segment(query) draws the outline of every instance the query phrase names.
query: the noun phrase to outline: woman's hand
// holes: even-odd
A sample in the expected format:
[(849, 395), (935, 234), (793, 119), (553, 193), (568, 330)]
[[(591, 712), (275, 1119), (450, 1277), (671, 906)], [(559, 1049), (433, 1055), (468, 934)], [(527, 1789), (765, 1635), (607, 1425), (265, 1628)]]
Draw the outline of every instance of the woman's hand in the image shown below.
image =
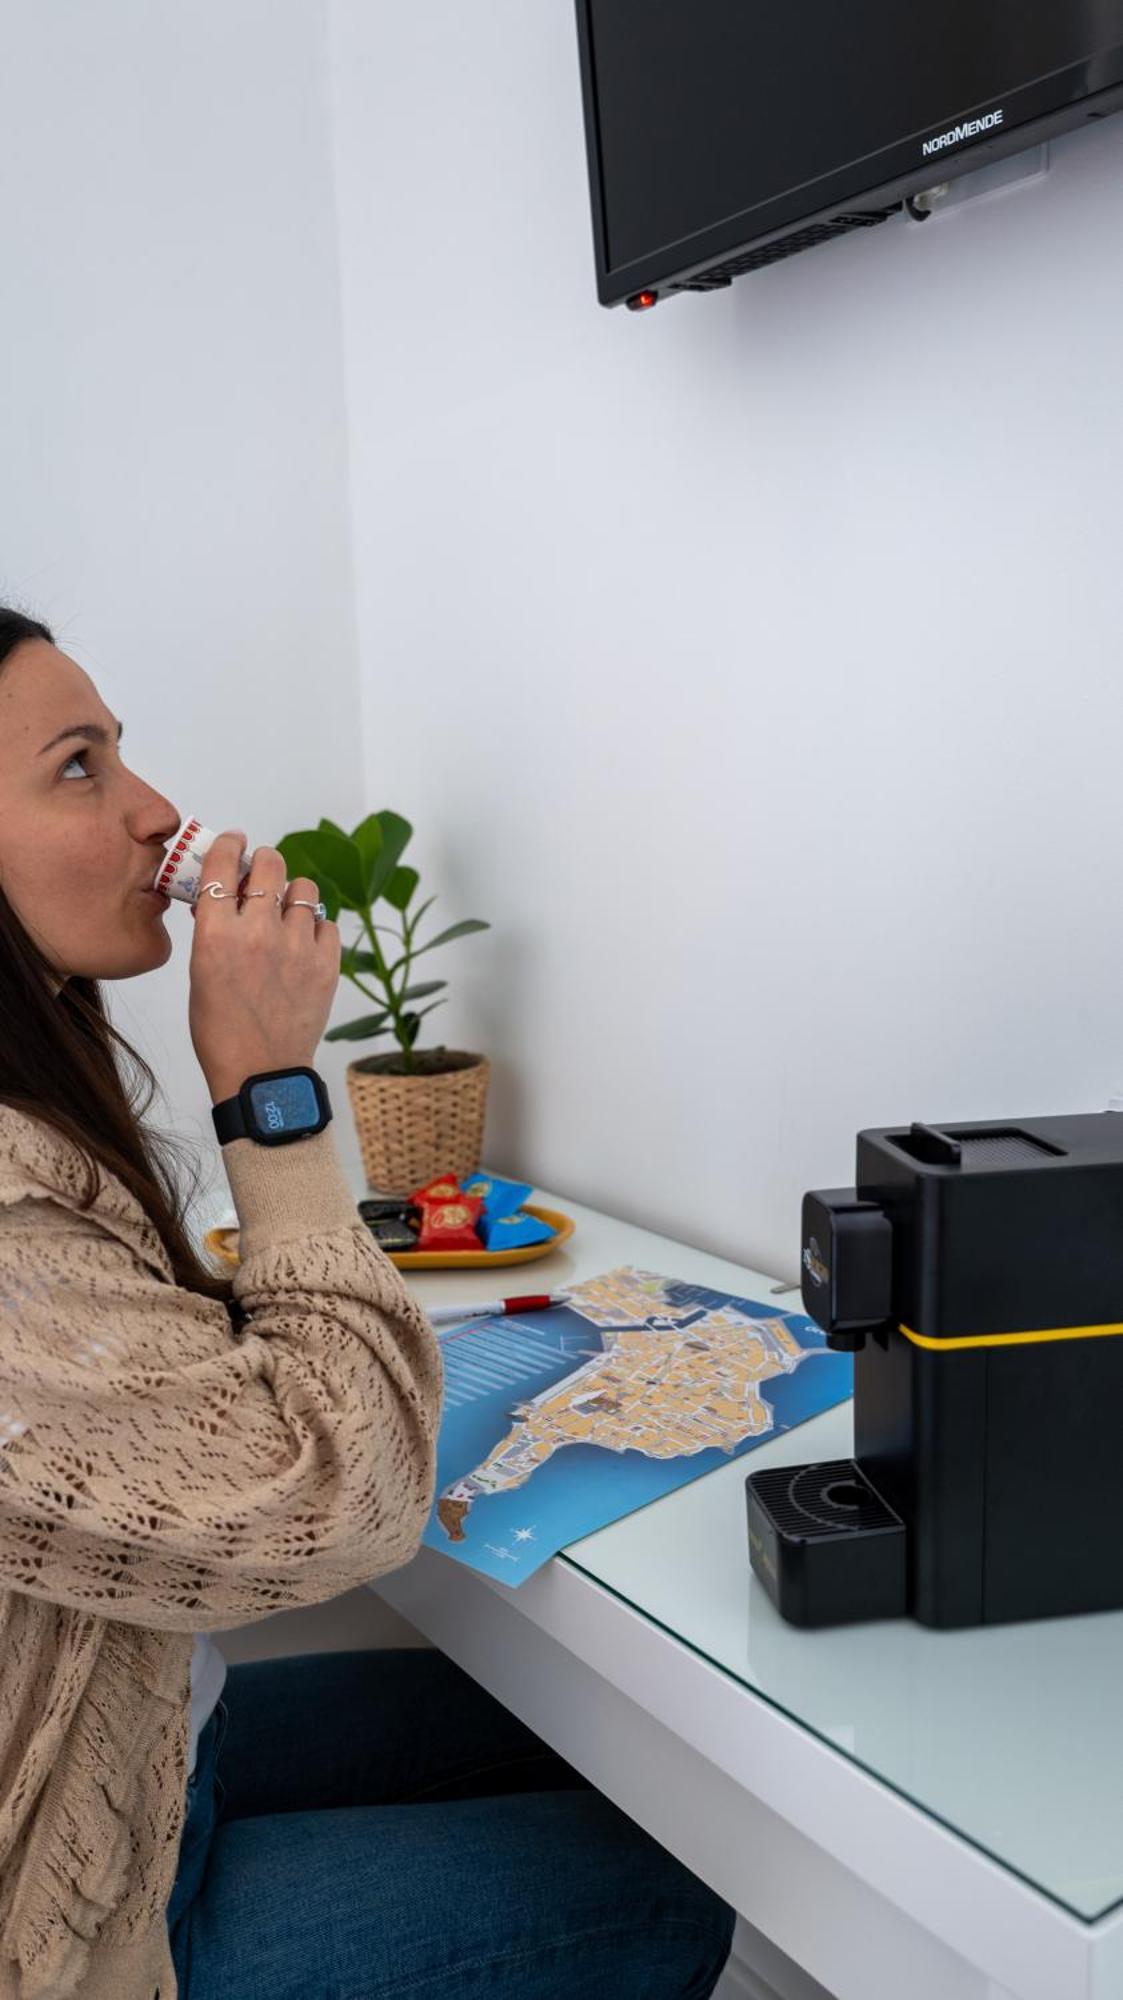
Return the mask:
[[(235, 900), (246, 837), (234, 831), (220, 833), (206, 854), (204, 882), (218, 881), (231, 896), (217, 899), (202, 893), (193, 908), (194, 927), (190, 969), (189, 1027), (195, 1050), (215, 1103), (236, 1094), (249, 1074), (295, 1066), (311, 1066), (328, 1020), (340, 973), (341, 941), (337, 924), (316, 918), (312, 908), (277, 906), (286, 889), (285, 861), (277, 849), (256, 848), (249, 873)], [(291, 895), (315, 903), (320, 899), (318, 885), (307, 877), (288, 884)]]

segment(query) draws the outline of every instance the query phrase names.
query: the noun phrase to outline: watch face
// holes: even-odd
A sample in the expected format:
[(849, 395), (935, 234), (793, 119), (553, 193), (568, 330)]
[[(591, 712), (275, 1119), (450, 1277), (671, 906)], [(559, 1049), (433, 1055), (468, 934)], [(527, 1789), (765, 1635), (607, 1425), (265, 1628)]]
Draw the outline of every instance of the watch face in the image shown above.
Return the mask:
[(263, 1133), (276, 1134), (307, 1131), (320, 1124), (320, 1109), (312, 1079), (307, 1075), (293, 1074), (254, 1083), (249, 1086), (250, 1103), (258, 1126)]

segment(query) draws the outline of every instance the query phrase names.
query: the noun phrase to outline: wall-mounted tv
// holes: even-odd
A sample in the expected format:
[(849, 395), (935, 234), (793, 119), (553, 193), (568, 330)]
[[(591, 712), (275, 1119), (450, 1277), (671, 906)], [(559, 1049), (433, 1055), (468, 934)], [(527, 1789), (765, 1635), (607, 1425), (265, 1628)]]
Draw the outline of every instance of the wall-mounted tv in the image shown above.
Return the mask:
[(931, 186), (1123, 107), (1123, 0), (937, 0), (930, 6), (899, 0), (576, 0), (599, 300), (645, 308), (676, 292), (715, 290), (738, 276), (847, 231), (876, 224)]

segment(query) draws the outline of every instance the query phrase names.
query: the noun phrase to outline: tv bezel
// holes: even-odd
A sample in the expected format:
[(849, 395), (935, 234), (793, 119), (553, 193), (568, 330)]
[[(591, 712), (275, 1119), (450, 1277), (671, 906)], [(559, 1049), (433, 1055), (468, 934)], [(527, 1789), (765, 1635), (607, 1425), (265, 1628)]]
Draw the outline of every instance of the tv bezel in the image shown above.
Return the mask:
[[(607, 308), (630, 302), (642, 294), (667, 297), (718, 266), (798, 233), (850, 215), (893, 207), (937, 185), (1123, 109), (1123, 43), (1008, 92), (950, 114), (948, 126), (981, 118), (1000, 108), (1005, 113), (1002, 129), (916, 163), (917, 148), (934, 135), (931, 127), (798, 186), (618, 267), (608, 265), (606, 216), (590, 11), (594, 0), (575, 0), (598, 297)], [(1091, 72), (1101, 80), (1105, 64), (1113, 75), (1092, 87)]]

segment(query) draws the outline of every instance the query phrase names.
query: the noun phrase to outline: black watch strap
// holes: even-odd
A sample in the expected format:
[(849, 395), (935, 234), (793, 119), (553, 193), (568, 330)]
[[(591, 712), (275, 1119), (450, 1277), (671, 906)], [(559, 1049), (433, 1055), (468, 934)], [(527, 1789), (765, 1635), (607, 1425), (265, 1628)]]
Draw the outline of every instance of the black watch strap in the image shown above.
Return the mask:
[(239, 1138), (248, 1138), (264, 1146), (284, 1145), (312, 1136), (326, 1128), (333, 1114), (324, 1080), (310, 1067), (299, 1066), (270, 1072), (256, 1073), (245, 1079), (237, 1094), (212, 1107), (212, 1121), (221, 1146)]

